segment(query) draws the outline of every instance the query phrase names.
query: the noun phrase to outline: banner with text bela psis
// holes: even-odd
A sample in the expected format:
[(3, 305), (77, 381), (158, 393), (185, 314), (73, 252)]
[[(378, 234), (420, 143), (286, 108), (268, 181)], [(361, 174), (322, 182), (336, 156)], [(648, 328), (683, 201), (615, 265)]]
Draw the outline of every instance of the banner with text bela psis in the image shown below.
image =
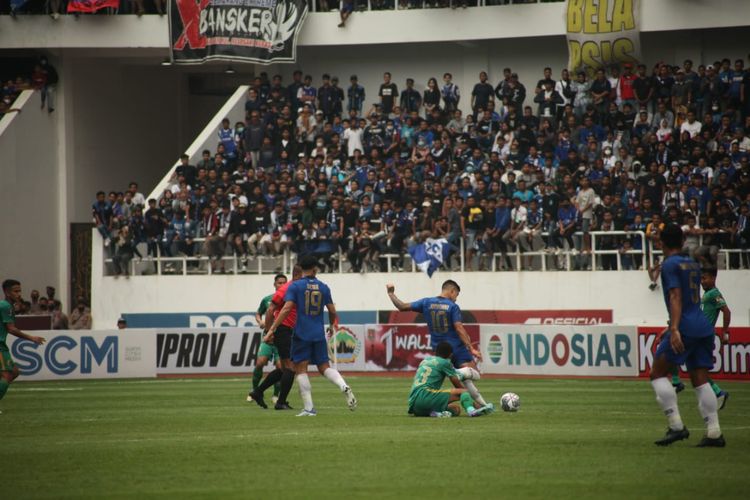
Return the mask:
[(569, 54), (568, 69), (572, 71), (584, 70), (589, 72), (597, 68), (626, 63), (637, 63), (640, 58), (639, 0), (568, 0), (566, 14), (566, 29)]
[(276, 62), (294, 62), (296, 58), (296, 48), (297, 38), (308, 11), (307, 0), (170, 0), (169, 8), (170, 45), (173, 63), (195, 64), (210, 60), (238, 61), (265, 64)]

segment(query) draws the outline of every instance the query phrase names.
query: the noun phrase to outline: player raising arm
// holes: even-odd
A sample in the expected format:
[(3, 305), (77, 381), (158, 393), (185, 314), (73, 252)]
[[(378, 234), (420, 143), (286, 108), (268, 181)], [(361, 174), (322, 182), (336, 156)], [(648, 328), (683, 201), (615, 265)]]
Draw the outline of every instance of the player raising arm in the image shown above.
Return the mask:
[[(409, 406), (408, 413), (416, 416), (447, 417), (460, 415), (460, 408), (463, 407), (469, 417), (473, 417), (486, 414), (492, 408), (484, 406), (480, 408), (479, 403), (475, 403), (470, 395), (461, 383), (459, 374), (455, 369), (451, 361), (453, 350), (449, 342), (441, 341), (435, 348), (435, 356), (430, 356), (421, 362), (416, 372), (409, 397)], [(447, 377), (455, 387), (452, 389), (442, 389), (443, 380)]]
[(686, 364), (698, 400), (700, 413), (706, 423), (706, 436), (699, 442), (699, 447), (725, 447), (725, 441), (721, 433), (718, 416), (717, 399), (708, 381), (708, 373), (713, 367), (714, 330), (700, 309), (700, 285), (701, 269), (697, 262), (681, 253), (684, 237), (680, 227), (669, 223), (660, 234), (665, 259), (662, 264), (661, 275), (662, 287), (669, 318), (669, 328), (662, 337), (656, 351), (650, 377), (657, 401), (668, 420), (669, 426), (665, 436), (654, 444), (665, 446), (679, 440), (687, 439), (690, 435), (681, 418), (675, 390), (668, 378), (675, 366)]
[(18, 329), (15, 325), (15, 317), (13, 304), (21, 299), (21, 287), (20, 282), (12, 279), (6, 279), (2, 285), (5, 299), (0, 301), (0, 400), (2, 400), (8, 390), (9, 386), (19, 375), (19, 369), (12, 360), (6, 340), (8, 334), (39, 344), (44, 344), (46, 340), (42, 337), (29, 335)]
[(386, 285), (388, 296), (396, 308), (400, 311), (414, 311), (422, 314), (428, 327), (432, 349), (435, 350), (438, 344), (443, 341), (450, 343), (453, 351), (453, 364), (464, 376), (464, 385), (468, 390), (474, 400), (482, 407), (488, 406), (491, 410), (493, 406), (486, 403), (472, 381), (480, 379), (475, 359), (481, 361), (481, 354), (471, 343), (470, 338), (463, 325), (459, 306), (455, 303), (460, 292), (460, 286), (453, 280), (447, 280), (442, 285), (441, 294), (437, 297), (428, 297), (409, 303), (401, 301), (395, 294), (395, 287), (392, 283)]
[(313, 416), (317, 414), (312, 401), (311, 385), (307, 373), (309, 364), (315, 364), (321, 374), (339, 388), (346, 398), (349, 409), (354, 411), (357, 405), (357, 401), (352, 391), (338, 371), (330, 367), (328, 355), (328, 347), (325, 334), (323, 307), (328, 310), (331, 329), (335, 333), (338, 328), (338, 321), (336, 309), (333, 303), (329, 287), (324, 283), (316, 278), (318, 264), (314, 257), (306, 256), (301, 259), (302, 277), (290, 284), (285, 293), (285, 304), (268, 331), (268, 336), (273, 336), (293, 308), (297, 310), (297, 319), (292, 342), (291, 356), (304, 408), (298, 416)]

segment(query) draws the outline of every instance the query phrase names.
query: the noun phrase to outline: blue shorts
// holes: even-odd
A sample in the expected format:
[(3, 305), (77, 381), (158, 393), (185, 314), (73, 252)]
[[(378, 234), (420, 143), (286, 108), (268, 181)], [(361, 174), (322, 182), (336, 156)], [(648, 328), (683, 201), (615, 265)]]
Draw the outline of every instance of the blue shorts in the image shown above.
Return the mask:
[(349, 13), (353, 12), (354, 8), (354, 2), (352, 1), (346, 1), (346, 0), (341, 2), (340, 12), (345, 13)]
[(329, 362), (328, 349), (326, 340), (310, 341), (306, 341), (301, 339), (295, 335), (292, 340), (291, 355), (292, 362), (297, 363), (307, 361), (311, 364), (319, 366), (325, 363)]
[[(470, 351), (466, 347), (459, 339), (455, 341), (448, 341), (451, 345), (453, 349), (452, 361), (455, 368), (460, 368), (463, 364), (473, 362), (474, 359)], [(433, 351), (436, 349), (438, 342), (434, 342), (436, 343), (432, 343), (432, 347)]]
[(700, 368), (712, 369), (714, 366), (713, 356), (714, 342), (714, 335), (703, 337), (682, 337), (685, 350), (680, 354), (675, 353), (670, 344), (670, 333), (668, 330), (663, 336), (657, 348), (655, 356), (658, 359), (663, 353), (669, 362), (677, 366), (685, 364), (688, 371)]

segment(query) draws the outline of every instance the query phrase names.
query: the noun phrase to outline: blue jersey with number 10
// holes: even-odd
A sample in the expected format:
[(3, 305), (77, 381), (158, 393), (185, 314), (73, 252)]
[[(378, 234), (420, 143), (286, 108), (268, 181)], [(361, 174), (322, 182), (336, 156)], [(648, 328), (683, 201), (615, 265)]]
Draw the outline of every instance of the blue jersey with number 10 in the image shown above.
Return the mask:
[(332, 303), (331, 293), (329, 287), (318, 279), (310, 277), (304, 277), (292, 282), (287, 289), (284, 300), (295, 302), (297, 317), (294, 335), (305, 341), (314, 341), (325, 340), (324, 313), (326, 306)]
[(682, 312), (680, 317), (679, 330), (682, 336), (695, 338), (706, 337), (714, 335), (714, 328), (707, 320), (701, 309), (700, 285), (701, 275), (701, 267), (695, 260), (684, 255), (673, 255), (664, 260), (661, 271), (662, 287), (667, 310), (670, 310), (669, 290), (677, 288), (681, 291)]
[(459, 306), (454, 302), (449, 299), (442, 297), (432, 297), (421, 299), (410, 304), (411, 310), (423, 314), (429, 330), (433, 346), (442, 341), (448, 341), (454, 343), (460, 339), (454, 327), (454, 323), (461, 321), (461, 312)]

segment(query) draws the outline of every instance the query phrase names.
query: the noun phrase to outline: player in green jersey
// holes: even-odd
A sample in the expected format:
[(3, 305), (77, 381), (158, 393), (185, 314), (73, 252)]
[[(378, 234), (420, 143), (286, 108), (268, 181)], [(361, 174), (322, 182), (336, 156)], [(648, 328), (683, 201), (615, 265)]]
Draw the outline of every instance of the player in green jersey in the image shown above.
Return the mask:
[[(256, 358), (252, 381), (252, 392), (257, 389), (263, 377), (263, 369), (271, 359), (277, 368), (281, 370), (281, 362), (277, 348), (272, 344), (262, 342), (259, 348)], [(270, 294), (263, 298), (255, 314), (256, 321), (260, 327), (265, 329), (266, 320), (265, 317), (274, 294)], [(287, 277), (283, 274), (277, 274), (274, 278), (274, 289), (277, 290), (287, 282)], [(274, 386), (274, 394), (272, 399), (275, 404), (278, 399), (281, 384), (277, 382)], [(249, 402), (253, 400), (248, 397)]]
[(0, 401), (4, 397), (10, 385), (19, 375), (19, 369), (12, 360), (6, 340), (8, 334), (39, 344), (45, 343), (45, 339), (41, 337), (29, 335), (19, 330), (15, 325), (15, 317), (13, 304), (21, 300), (21, 287), (19, 282), (15, 280), (9, 279), (3, 282), (2, 287), (5, 295), (5, 299), (0, 301)]
[[(436, 356), (430, 356), (421, 362), (417, 370), (410, 392), (408, 413), (417, 416), (444, 417), (458, 416), (462, 406), (469, 417), (482, 416), (490, 411), (489, 406), (481, 406), (473, 400), (471, 396), (461, 383), (461, 374), (454, 368), (451, 360), (453, 349), (450, 343), (443, 341), (438, 344), (435, 349)], [(443, 380), (448, 377), (455, 388), (449, 389), (442, 389)]]
[[(704, 294), (701, 300), (701, 309), (711, 325), (715, 326), (721, 311), (723, 318), (723, 323), (721, 339), (722, 344), (728, 343), (729, 339), (729, 327), (731, 320), (731, 312), (726, 302), (721, 293), (716, 286), (717, 268), (702, 269), (701, 280), (701, 285), (704, 291)], [(729, 397), (729, 393), (721, 389), (710, 377), (708, 381), (717, 397), (719, 409), (723, 409)], [(679, 368), (675, 367), (672, 376), (672, 384), (678, 392), (682, 391), (685, 387), (679, 378)]]

